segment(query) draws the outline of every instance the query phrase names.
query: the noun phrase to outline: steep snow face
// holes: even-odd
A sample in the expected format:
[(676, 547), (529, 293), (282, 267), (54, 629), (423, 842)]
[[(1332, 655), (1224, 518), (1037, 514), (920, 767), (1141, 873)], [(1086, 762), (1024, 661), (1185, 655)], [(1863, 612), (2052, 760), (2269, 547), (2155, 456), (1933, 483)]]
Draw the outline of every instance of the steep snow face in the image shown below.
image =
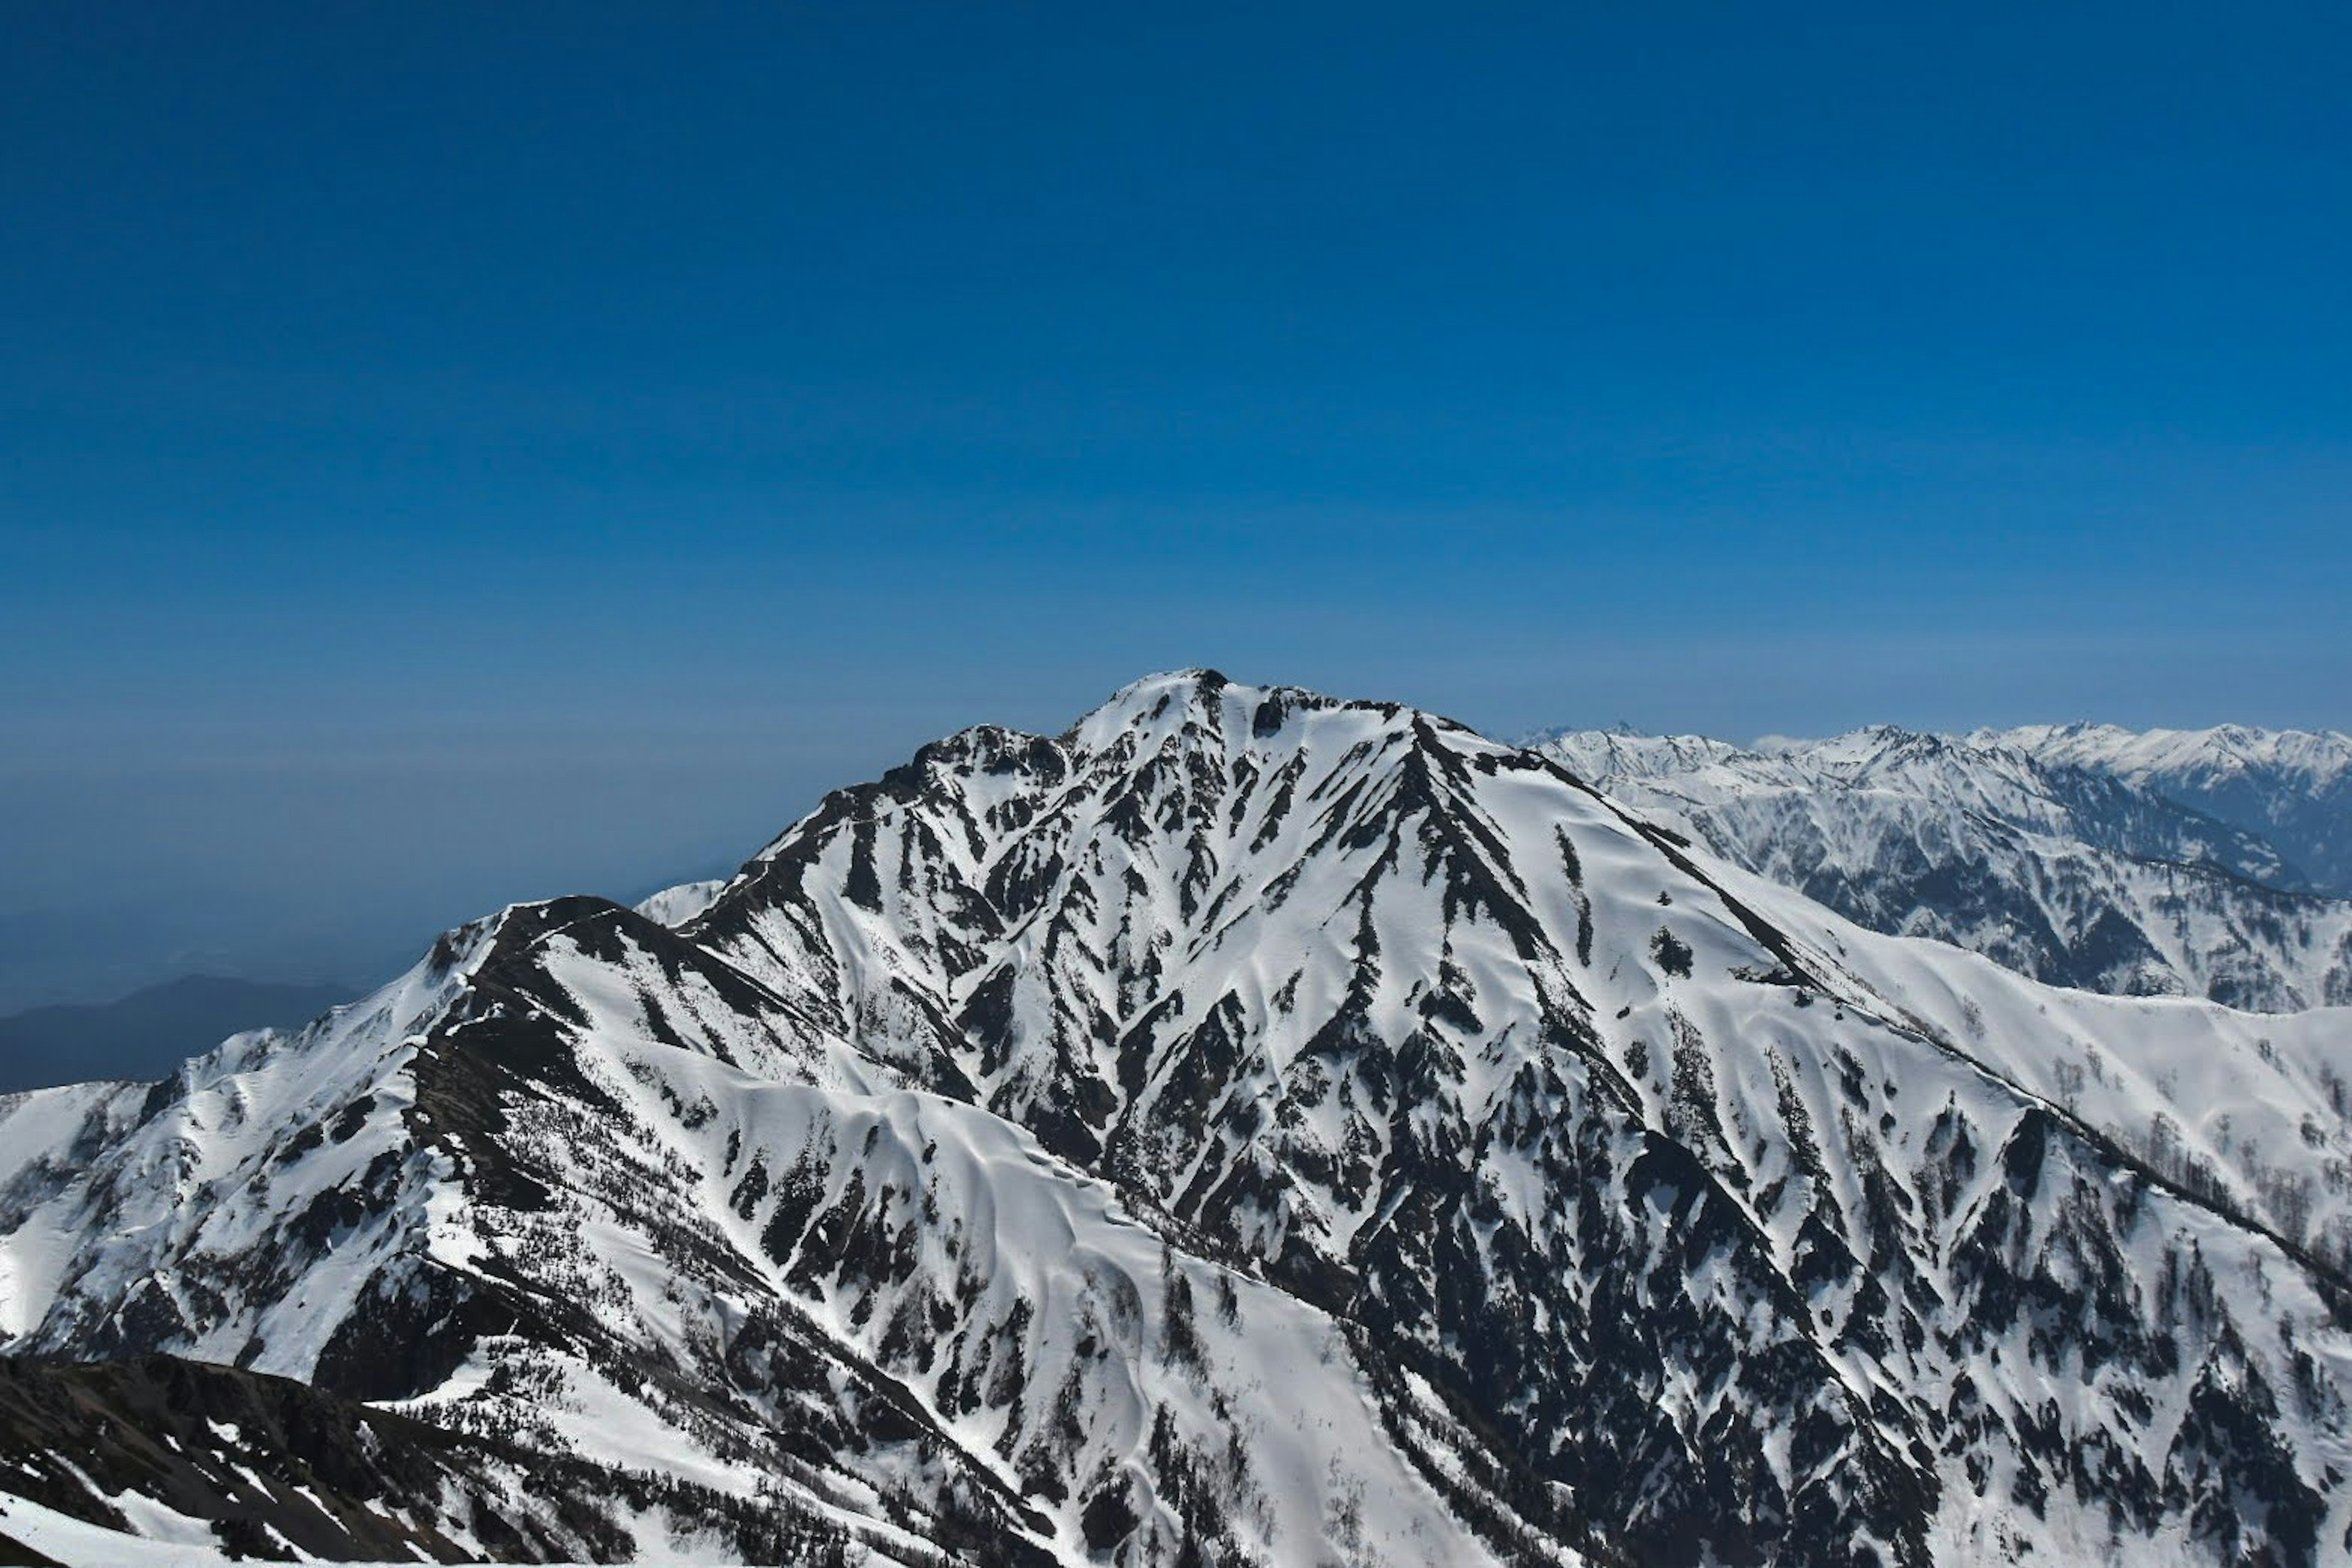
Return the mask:
[(2279, 847), (2310, 889), (2352, 898), (2352, 736), (2332, 731), (2269, 731), (2230, 724), (2208, 730), (2131, 731), (2113, 726), (2078, 723), (1982, 732), (1972, 739), (2018, 749), (2045, 762), (2116, 777), (2265, 837)]
[(1875, 930), (1951, 942), (2047, 982), (2124, 994), (2193, 994), (2265, 1013), (2352, 1002), (2352, 902), (2280, 890), (2301, 875), (2269, 841), (2121, 776), (2045, 761), (1995, 736), (1959, 740), (1882, 728), (1757, 752), (1707, 740), (1562, 731), (1539, 739), (1538, 748), (1609, 793), (1700, 839), (1718, 855), (1789, 885)]
[(0, 1279), (11, 1280), (12, 1349), (89, 1354), (152, 1348), (282, 1372), (484, 1438), (827, 1519), (901, 1556), (922, 1542), (1016, 1561), (1917, 1564), (1960, 1561), (2318, 1563), (2351, 1532), (2351, 1109), (2341, 1011), (2266, 1020), (2201, 1004), (2059, 993), (1945, 946), (1876, 936), (1622, 808), (1553, 761), (1411, 710), (1240, 685), (1196, 670), (1139, 681), (1058, 738), (974, 729), (824, 803), (677, 929), (596, 900), (521, 907), (451, 936), (414, 975), (298, 1036), (240, 1038), (155, 1090), (73, 1089), (0, 1106)]

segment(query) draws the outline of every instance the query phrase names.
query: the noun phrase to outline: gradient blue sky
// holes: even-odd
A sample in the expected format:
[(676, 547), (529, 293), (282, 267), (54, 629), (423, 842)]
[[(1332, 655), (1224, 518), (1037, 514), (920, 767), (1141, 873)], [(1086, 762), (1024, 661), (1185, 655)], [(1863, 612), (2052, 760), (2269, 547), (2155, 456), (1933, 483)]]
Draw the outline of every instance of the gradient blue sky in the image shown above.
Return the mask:
[(25, 7), (0, 53), (0, 1006), (105, 992), (178, 968), (365, 980), (435, 929), (514, 897), (636, 888), (737, 860), (832, 784), (872, 774), (928, 736), (982, 719), (1053, 729), (1136, 673), (1181, 664), (1423, 702), (1493, 731), (1612, 720), (1734, 735), (2068, 718), (2352, 727), (2352, 14), (2338, 6), (439, 5)]

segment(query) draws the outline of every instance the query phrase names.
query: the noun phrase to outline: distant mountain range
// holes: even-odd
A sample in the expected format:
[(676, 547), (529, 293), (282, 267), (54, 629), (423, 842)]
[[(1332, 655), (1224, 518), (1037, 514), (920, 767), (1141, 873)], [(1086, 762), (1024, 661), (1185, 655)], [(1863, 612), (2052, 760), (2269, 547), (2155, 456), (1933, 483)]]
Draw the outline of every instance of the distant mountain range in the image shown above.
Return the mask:
[(2020, 750), (2046, 764), (2100, 773), (2211, 816), (2271, 842), (2287, 858), (2287, 886), (2352, 898), (2352, 736), (2332, 731), (2273, 731), (2236, 725), (2193, 731), (2159, 730), (2137, 732), (2109, 725), (2076, 724), (1977, 732), (1971, 741)]
[(1793, 888), (1876, 931), (1953, 942), (2043, 981), (2122, 994), (2189, 994), (2265, 1013), (2352, 1002), (2352, 902), (2331, 895), (2344, 889), (2346, 826), (2352, 818), (2352, 741), (2339, 735), (2226, 729), (2143, 733), (2079, 724), (1949, 737), (1878, 726), (1822, 741), (1745, 748), (1699, 737), (1651, 737), (1622, 731), (1550, 731), (1531, 742), (1606, 793), (1705, 844), (1712, 852)]
[(52, 1005), (0, 1016), (0, 1093), (95, 1079), (150, 1081), (167, 1077), (189, 1058), (210, 1050), (233, 1033), (250, 1028), (297, 1026), (355, 994), (347, 986), (280, 984), (201, 975), (190, 976), (142, 989), (110, 1004)]
[[(2319, 1568), (2352, 1552), (2352, 1012), (2279, 1014), (2057, 988), (1941, 942), (1876, 933), (1591, 784), (1570, 741), (1504, 745), (1430, 713), (1185, 671), (1137, 681), (1058, 736), (975, 727), (827, 800), (724, 880), (628, 907), (586, 896), (511, 907), (447, 933), (400, 979), (297, 1030), (242, 1034), (152, 1085), (83, 1084), (0, 1100), (1, 1549), (92, 1564), (202, 1552), (938, 1564), (1927, 1568), (1990, 1563)], [(1697, 805), (1792, 821), (1843, 857), (1916, 840), (1948, 865), (2005, 843), (2037, 863), (2143, 867), (2153, 846), (2200, 889), (2312, 872), (2267, 833), (2002, 744), (1880, 736), (1790, 760), (1707, 752)], [(1817, 816), (1802, 798), (1836, 769), (1908, 781)], [(1767, 761), (1791, 769), (1786, 803), (1746, 782)]]

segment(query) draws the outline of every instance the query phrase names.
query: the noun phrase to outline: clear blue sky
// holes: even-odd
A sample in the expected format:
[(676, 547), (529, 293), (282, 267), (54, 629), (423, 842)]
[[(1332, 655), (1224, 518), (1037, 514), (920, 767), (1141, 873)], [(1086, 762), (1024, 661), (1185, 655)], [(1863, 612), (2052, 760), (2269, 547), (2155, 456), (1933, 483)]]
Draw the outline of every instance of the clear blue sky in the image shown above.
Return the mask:
[(1611, 720), (1735, 735), (2073, 717), (2352, 727), (2352, 13), (2336, 6), (1833, 6), (431, 5), (37, 6), (15, 15), (0, 61), (0, 1007), (190, 966), (364, 977), (426, 931), (509, 898), (633, 886), (739, 858), (830, 784), (872, 774), (929, 735), (982, 719), (1052, 728), (1138, 672), (1184, 664), (1422, 702), (1495, 731)]

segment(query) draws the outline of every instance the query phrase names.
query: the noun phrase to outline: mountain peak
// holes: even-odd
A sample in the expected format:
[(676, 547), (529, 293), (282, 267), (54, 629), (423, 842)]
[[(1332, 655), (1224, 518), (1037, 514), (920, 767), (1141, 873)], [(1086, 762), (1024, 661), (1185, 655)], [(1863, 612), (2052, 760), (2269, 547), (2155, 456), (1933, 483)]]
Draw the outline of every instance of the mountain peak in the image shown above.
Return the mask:
[(1212, 698), (1234, 683), (1222, 672), (1203, 666), (1151, 672), (1122, 686), (1093, 711), (1109, 709), (1129, 710), (1146, 705), (1156, 706), (1165, 700), (1199, 700)]

